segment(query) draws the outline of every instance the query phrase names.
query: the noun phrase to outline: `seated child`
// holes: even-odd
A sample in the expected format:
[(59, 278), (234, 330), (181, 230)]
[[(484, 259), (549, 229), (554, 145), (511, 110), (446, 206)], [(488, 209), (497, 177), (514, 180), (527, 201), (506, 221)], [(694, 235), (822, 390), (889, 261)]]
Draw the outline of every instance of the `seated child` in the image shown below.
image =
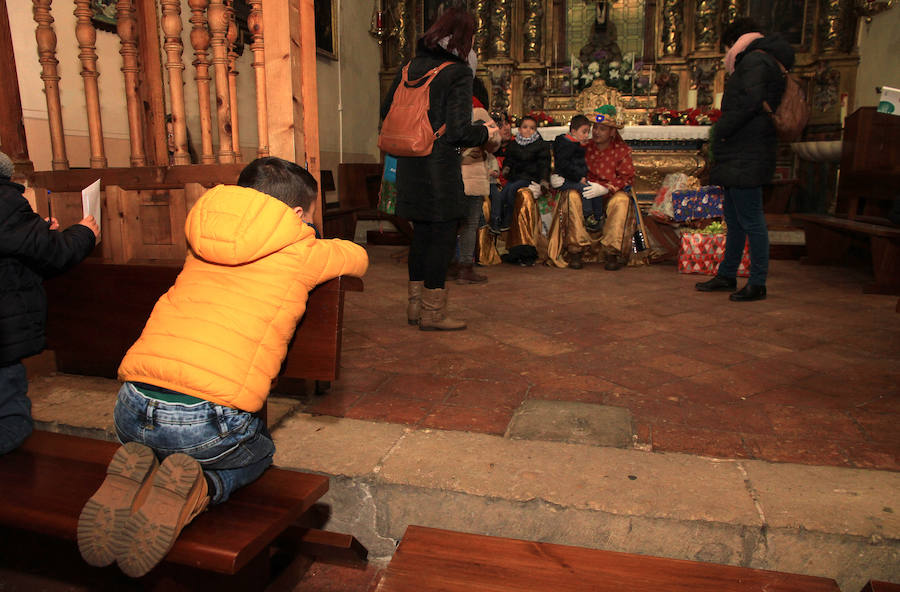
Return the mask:
[[(554, 152), (555, 173), (564, 179), (560, 189), (565, 190), (573, 189), (581, 193), (588, 187), (588, 171), (585, 159), (585, 146), (591, 135), (591, 122), (585, 115), (576, 115), (571, 120), (569, 133), (556, 137), (553, 148)], [(593, 232), (602, 228), (603, 206), (602, 200), (596, 200), (582, 196), (582, 203), (583, 213), (585, 220), (585, 225), (589, 231)]]
[(527, 116), (520, 121), (518, 134), (507, 146), (501, 175), (508, 181), (499, 195), (500, 211), (492, 207), (490, 228), (496, 233), (509, 228), (516, 192), (522, 188), (529, 187), (536, 197), (549, 188), (550, 163), (551, 159), (549, 142), (544, 141), (537, 129), (537, 123), (534, 118)]
[(157, 302), (138, 341), (127, 352), (117, 371), (122, 384), (114, 410), (116, 432), (123, 445), (114, 455), (102, 485), (84, 507), (78, 522), (78, 543), (82, 556), (91, 565), (104, 566), (116, 561), (123, 572), (135, 578), (144, 575), (165, 557), (184, 526), (209, 505), (223, 503), (233, 491), (256, 480), (272, 462), (275, 446), (263, 420), (253, 414), (261, 409), (287, 352), (288, 343), (304, 313), (309, 291), (321, 283), (344, 274), (362, 277), (368, 267), (367, 251), (349, 240), (317, 240), (310, 224), (316, 205), (317, 187), (314, 178), (297, 164), (271, 157), (254, 160), (242, 171), (237, 186), (220, 185), (206, 192), (190, 210), (184, 227), (190, 250), (175, 283)]

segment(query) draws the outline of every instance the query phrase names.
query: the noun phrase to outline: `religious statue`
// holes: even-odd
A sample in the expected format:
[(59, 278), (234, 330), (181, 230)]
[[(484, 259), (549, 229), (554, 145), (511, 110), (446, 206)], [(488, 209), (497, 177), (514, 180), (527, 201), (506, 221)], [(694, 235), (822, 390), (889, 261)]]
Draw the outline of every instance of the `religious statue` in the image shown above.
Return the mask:
[(622, 57), (622, 52), (617, 42), (617, 32), (615, 24), (609, 17), (609, 3), (605, 0), (600, 0), (597, 4), (596, 15), (588, 42), (579, 52), (579, 60), (586, 65), (592, 61), (619, 61)]

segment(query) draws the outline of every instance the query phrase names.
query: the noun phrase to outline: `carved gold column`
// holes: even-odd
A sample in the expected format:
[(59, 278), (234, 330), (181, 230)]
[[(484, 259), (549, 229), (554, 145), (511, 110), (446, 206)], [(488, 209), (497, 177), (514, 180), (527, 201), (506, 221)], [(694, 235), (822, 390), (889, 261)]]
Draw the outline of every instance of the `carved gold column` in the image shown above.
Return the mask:
[(543, 0), (526, 0), (525, 9), (524, 43), (523, 54), (524, 60), (528, 62), (533, 61), (540, 61), (542, 53), (543, 6)]
[(76, 26), (75, 31), (80, 51), (78, 56), (82, 65), (81, 75), (83, 79), (91, 154), (90, 163), (92, 168), (106, 168), (107, 162), (104, 151), (98, 82), (97, 57), (95, 46), (96, 40), (96, 31), (91, 21), (92, 12), (90, 0), (76, 0), (74, 14), (76, 18)]
[(821, 44), (822, 50), (826, 53), (834, 53), (840, 51), (842, 32), (841, 18), (842, 14), (842, 4), (841, 0), (823, 0), (821, 26)]
[(682, 8), (682, 4), (681, 0), (662, 0), (661, 7), (661, 56), (679, 56), (681, 53), (682, 41), (681, 32), (683, 25)]
[(38, 48), (39, 60), (42, 67), (41, 78), (44, 84), (47, 105), (52, 155), (52, 170), (67, 170), (69, 166), (66, 151), (61, 113), (61, 108), (58, 83), (60, 79), (57, 68), (58, 62), (56, 55), (57, 38), (53, 26), (54, 20), (50, 12), (52, 0), (33, 0), (33, 15), (37, 25), (35, 33)]
[(165, 38), (164, 47), (166, 54), (166, 61), (165, 65), (169, 80), (169, 89), (171, 101), (170, 108), (172, 122), (174, 149), (173, 160), (176, 165), (190, 164), (190, 157), (187, 147), (187, 134), (184, 95), (183, 73), (184, 67), (182, 59), (183, 51), (183, 45), (181, 39), (182, 26), (181, 15), (181, 0), (162, 0), (162, 20), (161, 25)]
[(493, 0), (493, 5), (491, 16), (492, 57), (499, 58), (508, 58), (510, 54), (511, 14), (512, 3), (511, 0)]
[(228, 18), (223, 0), (211, 0), (208, 11), (209, 28), (212, 38), (211, 42), (213, 57), (212, 61), (214, 68), (217, 111), (217, 124), (219, 145), (218, 152), (218, 159), (220, 163), (233, 163), (235, 159), (232, 142), (231, 123), (231, 114), (228, 72), (227, 40)]
[(232, 144), (236, 162), (242, 162), (242, 158), (239, 135), (238, 112), (237, 83), (237, 74), (236, 61), (238, 57), (236, 49), (236, 44), (238, 33), (233, 7), (233, 0), (230, 0), (227, 5), (226, 12), (228, 20), (227, 40), (228, 56), (228, 70), (230, 105)]
[(714, 50), (718, 37), (716, 29), (717, 0), (697, 0), (695, 14), (695, 50)]
[(739, 17), (745, 15), (745, 0), (725, 0), (723, 8), (723, 23), (729, 24)]
[(392, 29), (392, 34), (397, 40), (397, 46), (398, 66), (411, 59), (412, 55), (410, 43), (411, 33), (409, 30), (411, 22), (409, 0), (396, 0), (395, 11), (392, 13), (395, 17), (395, 23)]
[(482, 61), (487, 58), (488, 39), (490, 23), (489, 4), (489, 0), (474, 0), (472, 11), (476, 21), (473, 47), (479, 60)]
[(146, 166), (146, 159), (143, 143), (143, 129), (141, 123), (141, 104), (138, 87), (139, 83), (139, 72), (136, 27), (137, 25), (132, 0), (117, 0), (117, 32), (120, 38), (120, 52), (123, 62), (121, 70), (124, 77), (130, 144), (130, 166)]
[(200, 160), (202, 164), (215, 164), (215, 156), (213, 151), (211, 127), (210, 81), (208, 51), (210, 44), (210, 35), (207, 23), (206, 10), (210, 0), (189, 0), (189, 4), (192, 14), (190, 20), (192, 27), (190, 38), (195, 55), (195, 59), (192, 64), (195, 68), (195, 80), (197, 85), (201, 136), (201, 151)]
[(264, 42), (262, 12), (262, 0), (250, 0), (250, 13), (248, 17), (248, 27), (252, 37), (252, 43), (251, 48), (254, 58), (252, 66), (254, 68), (256, 85), (258, 142), (257, 156), (261, 158), (269, 156), (267, 100), (265, 74)]

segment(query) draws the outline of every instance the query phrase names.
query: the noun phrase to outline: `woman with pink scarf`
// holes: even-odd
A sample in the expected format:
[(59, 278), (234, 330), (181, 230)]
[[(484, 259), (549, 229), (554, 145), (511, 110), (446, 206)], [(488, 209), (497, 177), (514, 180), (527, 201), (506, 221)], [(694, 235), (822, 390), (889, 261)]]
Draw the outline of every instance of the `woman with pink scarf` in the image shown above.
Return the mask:
[[(764, 36), (755, 22), (748, 18), (740, 18), (727, 27), (721, 38), (726, 51), (725, 66), (727, 75), (722, 105), (722, 115), (712, 131), (712, 153), (711, 182), (724, 188), (724, 217), (728, 227), (725, 254), (716, 276), (709, 281), (696, 284), (696, 289), (703, 292), (731, 291), (731, 301), (751, 301), (765, 299), (769, 252), (768, 232), (762, 207), (762, 186), (770, 182), (775, 171), (776, 132), (771, 115), (766, 111), (765, 104), (773, 111), (777, 109), (785, 88), (785, 79), (778, 62), (788, 70), (794, 65), (794, 51), (787, 41), (776, 35)], [(747, 238), (749, 239), (751, 264), (748, 284), (736, 292), (736, 274)]]

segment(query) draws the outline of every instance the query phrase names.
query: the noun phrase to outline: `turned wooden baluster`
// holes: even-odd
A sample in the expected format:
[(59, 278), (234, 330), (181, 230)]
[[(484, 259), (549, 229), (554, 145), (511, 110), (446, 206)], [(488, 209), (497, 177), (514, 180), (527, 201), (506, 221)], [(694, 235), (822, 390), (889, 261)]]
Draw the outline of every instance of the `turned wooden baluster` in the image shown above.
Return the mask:
[(210, 35), (207, 26), (206, 10), (209, 4), (208, 0), (188, 0), (192, 15), (190, 19), (192, 29), (190, 37), (195, 56), (193, 63), (195, 70), (195, 79), (198, 91), (201, 137), (201, 152), (200, 159), (202, 164), (210, 164), (215, 163), (215, 156), (213, 152), (211, 126), (211, 110), (209, 85), (210, 81), (208, 51), (210, 44)]
[(232, 144), (236, 161), (241, 163), (242, 159), (239, 136), (237, 86), (237, 73), (236, 61), (238, 57), (236, 50), (236, 43), (238, 35), (238, 31), (233, 8), (233, 0), (229, 0), (227, 5), (228, 25), (227, 37), (228, 45), (229, 94), (230, 98)]
[(83, 77), (91, 155), (90, 162), (91, 168), (105, 168), (108, 163), (104, 153), (103, 134), (101, 121), (96, 48), (96, 31), (91, 21), (92, 12), (91, 0), (75, 0), (76, 36), (80, 50), (79, 56), (82, 66), (81, 76)]
[(182, 61), (183, 47), (181, 39), (182, 26), (181, 15), (181, 0), (162, 0), (162, 20), (161, 25), (165, 38), (164, 47), (167, 57), (165, 66), (168, 71), (170, 96), (171, 100), (170, 109), (172, 121), (174, 148), (173, 162), (177, 165), (190, 164), (190, 156), (187, 147), (187, 139), (183, 75), (184, 66)]
[(146, 166), (146, 159), (143, 143), (143, 131), (141, 123), (141, 104), (138, 88), (140, 82), (139, 77), (138, 53), (136, 29), (137, 24), (132, 0), (117, 0), (117, 31), (120, 38), (120, 51), (123, 61), (122, 70), (124, 77), (131, 152), (130, 161), (131, 166)]
[(52, 156), (52, 170), (65, 170), (69, 168), (64, 138), (58, 82), (60, 78), (57, 68), (58, 62), (55, 55), (57, 40), (53, 24), (54, 20), (50, 12), (52, 0), (33, 0), (33, 15), (37, 25), (35, 33), (38, 48), (39, 60), (42, 67), (41, 78), (44, 83), (47, 106)]
[(228, 26), (228, 18), (223, 0), (210, 0), (208, 12), (209, 27), (212, 37), (211, 43), (213, 56), (212, 62), (214, 66), (217, 110), (217, 123), (219, 138), (218, 158), (220, 163), (233, 163), (235, 159), (232, 140), (230, 98), (228, 76), (228, 62), (226, 42), (226, 34)]
[(251, 7), (248, 19), (248, 27), (253, 39), (251, 47), (254, 57), (253, 66), (255, 73), (256, 87), (258, 143), (257, 156), (261, 158), (269, 156), (267, 102), (265, 75), (264, 39), (263, 32), (262, 7), (262, 0), (250, 0)]

